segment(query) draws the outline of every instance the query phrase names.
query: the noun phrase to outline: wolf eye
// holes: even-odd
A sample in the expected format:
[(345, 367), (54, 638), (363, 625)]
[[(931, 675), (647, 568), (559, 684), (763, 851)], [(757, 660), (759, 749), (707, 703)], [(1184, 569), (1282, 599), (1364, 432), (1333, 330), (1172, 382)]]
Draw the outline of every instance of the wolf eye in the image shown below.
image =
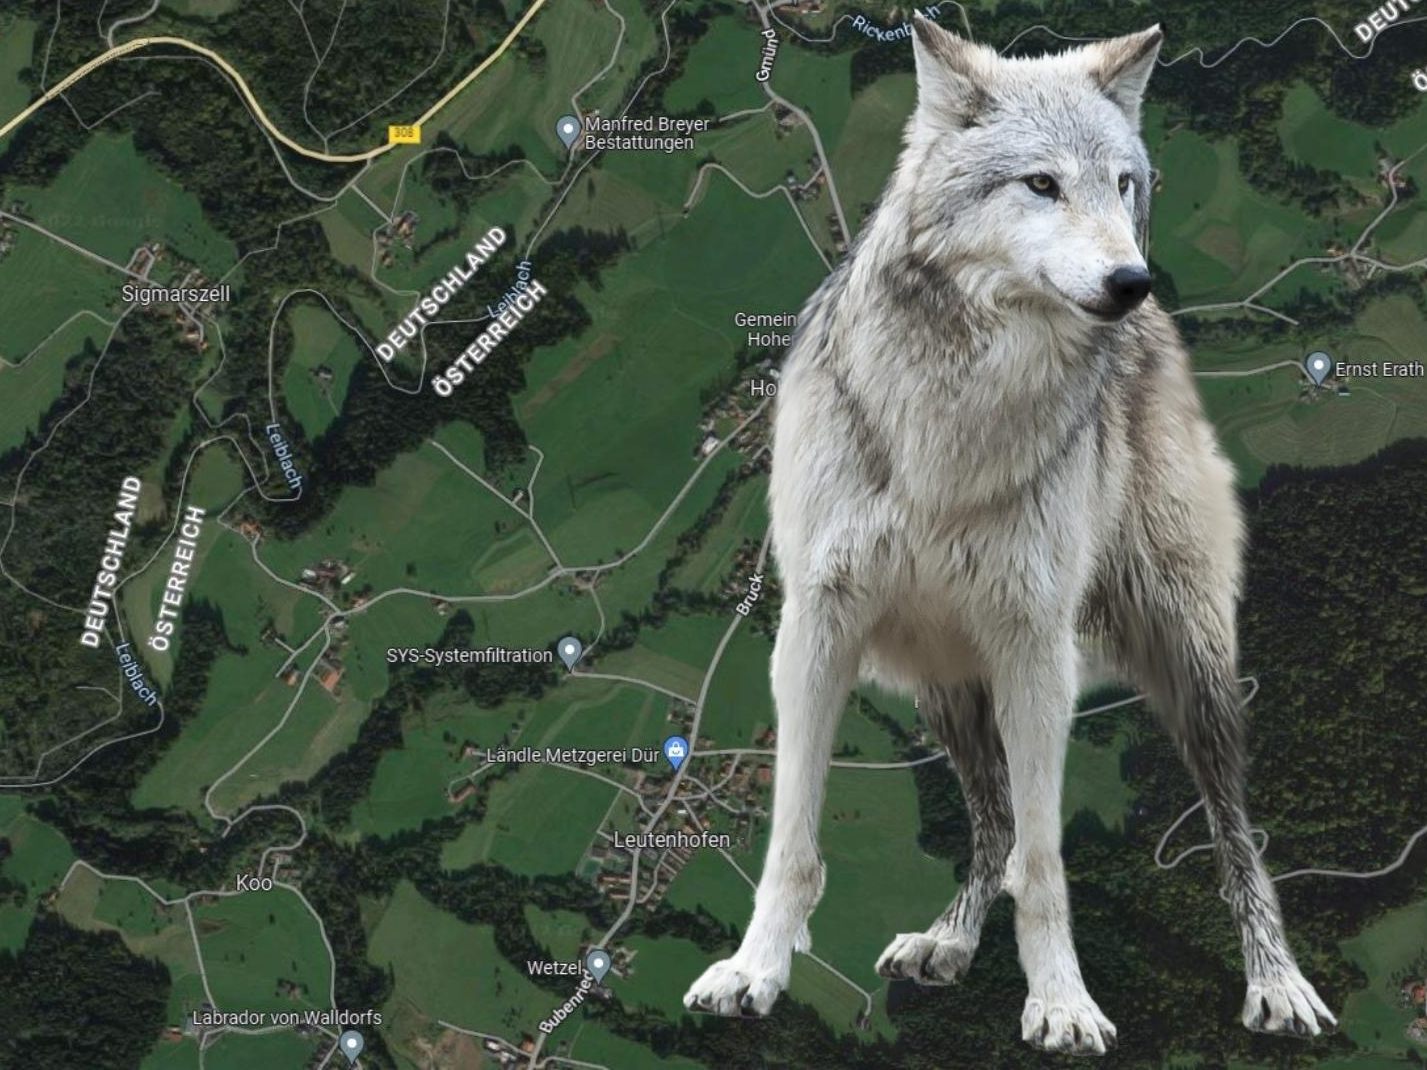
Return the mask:
[(1049, 175), (1042, 173), (1038, 173), (1026, 177), (1023, 181), (1031, 191), (1041, 196), (1053, 199), (1059, 196), (1059, 187), (1056, 181)]
[(1127, 173), (1119, 176), (1118, 183), (1118, 190), (1123, 196), (1128, 190), (1131, 183), (1131, 176)]

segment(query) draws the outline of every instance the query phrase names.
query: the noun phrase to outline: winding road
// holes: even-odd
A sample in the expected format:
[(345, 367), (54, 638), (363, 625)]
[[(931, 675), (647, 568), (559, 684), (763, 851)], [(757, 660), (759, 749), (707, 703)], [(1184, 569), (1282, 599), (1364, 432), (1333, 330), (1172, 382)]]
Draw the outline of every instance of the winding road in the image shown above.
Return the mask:
[[(79, 67), (0, 127), (0, 138), (5, 137), (37, 112), (94, 71), (112, 61), (144, 49), (156, 46), (171, 46), (185, 49), (212, 62), (233, 82), (254, 117), (274, 139), (292, 151), (309, 159), (335, 164), (362, 163), (380, 156), (397, 146), (395, 142), (387, 142), (361, 153), (333, 154), (304, 146), (280, 130), (266, 113), (241, 73), (217, 52), (181, 37), (167, 36), (152, 36), (134, 39), (109, 49)], [(547, 0), (534, 0), (498, 46), (415, 121), (416, 126), (425, 124), (482, 74), (509, 49)]]

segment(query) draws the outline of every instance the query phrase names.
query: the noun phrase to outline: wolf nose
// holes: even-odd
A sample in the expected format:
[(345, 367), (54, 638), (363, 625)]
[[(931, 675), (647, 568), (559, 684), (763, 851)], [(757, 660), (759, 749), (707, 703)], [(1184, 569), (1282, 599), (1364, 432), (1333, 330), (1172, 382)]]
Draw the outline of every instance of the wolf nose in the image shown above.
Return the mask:
[(1106, 290), (1112, 304), (1118, 312), (1125, 313), (1139, 305), (1151, 290), (1151, 275), (1144, 267), (1121, 266), (1115, 269), (1106, 279)]

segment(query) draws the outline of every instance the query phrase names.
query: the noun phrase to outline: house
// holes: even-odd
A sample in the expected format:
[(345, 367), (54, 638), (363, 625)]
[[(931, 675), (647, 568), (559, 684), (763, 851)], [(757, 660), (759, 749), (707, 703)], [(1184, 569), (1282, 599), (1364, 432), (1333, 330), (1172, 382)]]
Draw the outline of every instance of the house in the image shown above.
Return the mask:
[(334, 693), (343, 675), (344, 667), (339, 664), (324, 660), (317, 665), (320, 685), (330, 693)]

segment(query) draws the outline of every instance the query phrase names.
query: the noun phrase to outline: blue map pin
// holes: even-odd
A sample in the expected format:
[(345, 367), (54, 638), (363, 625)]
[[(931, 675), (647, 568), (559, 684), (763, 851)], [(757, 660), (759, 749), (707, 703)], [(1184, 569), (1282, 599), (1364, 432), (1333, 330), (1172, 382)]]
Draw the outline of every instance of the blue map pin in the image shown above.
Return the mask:
[(663, 745), (663, 753), (673, 768), (677, 771), (689, 754), (689, 744), (685, 738), (676, 735), (667, 738)]

